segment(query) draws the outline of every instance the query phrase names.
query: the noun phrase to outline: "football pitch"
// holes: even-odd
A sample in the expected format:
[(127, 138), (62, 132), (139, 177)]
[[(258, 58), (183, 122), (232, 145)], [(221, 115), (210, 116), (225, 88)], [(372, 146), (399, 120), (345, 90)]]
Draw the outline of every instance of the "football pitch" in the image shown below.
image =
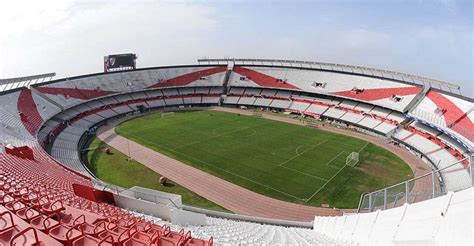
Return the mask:
[[(387, 150), (362, 140), (312, 128), (255, 117), (216, 111), (182, 111), (168, 117), (161, 118), (161, 113), (157, 113), (124, 122), (116, 128), (117, 133), (178, 160), (253, 191), (282, 200), (308, 205), (319, 206), (326, 204), (340, 208), (353, 208), (357, 206), (361, 193), (374, 190), (411, 178), (411, 170), (402, 160)], [(346, 164), (346, 158), (352, 152), (360, 153), (360, 162), (353, 167)]]

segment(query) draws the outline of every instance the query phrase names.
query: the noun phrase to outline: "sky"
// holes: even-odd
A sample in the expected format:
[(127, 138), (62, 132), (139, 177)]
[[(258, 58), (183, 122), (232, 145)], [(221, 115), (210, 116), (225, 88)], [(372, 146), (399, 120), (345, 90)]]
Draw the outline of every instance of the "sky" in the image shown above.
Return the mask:
[(222, 58), (226, 57), (245, 58), (267, 58), (315, 61), (367, 66), (414, 74), (459, 84), (463, 94), (474, 98), (473, 62), (473, 4), (471, 0), (403, 0), (277, 1), (147, 1), (119, 0), (111, 1), (67, 0), (20, 1), (3, 1), (0, 10), (0, 78), (5, 78), (52, 72), (57, 72), (57, 78), (99, 72), (103, 70), (103, 55), (120, 53), (134, 53), (138, 54), (137, 67), (146, 67), (167, 65), (196, 64), (198, 58)]

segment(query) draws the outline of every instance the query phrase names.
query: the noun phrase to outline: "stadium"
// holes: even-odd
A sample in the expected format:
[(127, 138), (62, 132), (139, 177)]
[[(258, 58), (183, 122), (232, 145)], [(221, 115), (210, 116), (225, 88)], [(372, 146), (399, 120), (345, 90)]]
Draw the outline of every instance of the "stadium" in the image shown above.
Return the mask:
[(0, 80), (1, 199), (0, 242), (6, 245), (315, 245), (340, 244), (472, 244), (474, 99), (461, 95), (459, 85), (409, 74), (359, 66), (303, 61), (259, 59), (199, 59), (196, 64), (137, 68), (135, 53), (104, 56), (104, 72), (53, 80), (54, 73)]

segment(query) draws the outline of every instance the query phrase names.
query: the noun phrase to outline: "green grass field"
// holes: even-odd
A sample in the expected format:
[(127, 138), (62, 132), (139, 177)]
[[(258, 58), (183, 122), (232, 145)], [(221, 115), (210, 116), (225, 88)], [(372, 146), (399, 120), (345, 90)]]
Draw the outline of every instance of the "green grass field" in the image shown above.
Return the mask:
[[(181, 195), (183, 203), (187, 205), (221, 211), (228, 212), (229, 211), (187, 189), (172, 181), (169, 181), (167, 185), (163, 186), (159, 184), (159, 174), (139, 163), (135, 161), (128, 161), (127, 156), (115, 149), (107, 145), (95, 137), (91, 141), (89, 144), (90, 151), (86, 152), (86, 166), (100, 179), (125, 188), (129, 188), (135, 186), (139, 186), (157, 190)], [(105, 153), (104, 148), (109, 148), (113, 151), (111, 155)]]
[[(256, 192), (279, 199), (296, 203), (317, 206), (326, 203), (339, 208), (352, 208), (357, 207), (361, 193), (378, 189), (410, 178), (412, 174), (410, 168), (398, 157), (382, 148), (358, 139), (316, 129), (254, 117), (215, 111), (191, 111), (187, 112), (177, 112), (174, 117), (162, 118), (160, 112), (125, 122), (116, 128), (117, 133), (169, 156), (219, 177)], [(347, 155), (352, 152), (360, 152), (360, 162), (354, 167), (345, 165)]]

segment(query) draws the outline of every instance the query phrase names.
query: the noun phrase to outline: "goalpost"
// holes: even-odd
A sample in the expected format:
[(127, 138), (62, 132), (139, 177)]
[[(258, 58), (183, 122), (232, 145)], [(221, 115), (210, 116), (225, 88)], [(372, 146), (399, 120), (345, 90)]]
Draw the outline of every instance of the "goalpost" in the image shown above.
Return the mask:
[(354, 167), (359, 161), (359, 153), (357, 152), (353, 152), (347, 156), (346, 161), (346, 165), (348, 165)]
[(174, 112), (165, 112), (161, 113), (161, 118), (165, 118), (174, 117)]

